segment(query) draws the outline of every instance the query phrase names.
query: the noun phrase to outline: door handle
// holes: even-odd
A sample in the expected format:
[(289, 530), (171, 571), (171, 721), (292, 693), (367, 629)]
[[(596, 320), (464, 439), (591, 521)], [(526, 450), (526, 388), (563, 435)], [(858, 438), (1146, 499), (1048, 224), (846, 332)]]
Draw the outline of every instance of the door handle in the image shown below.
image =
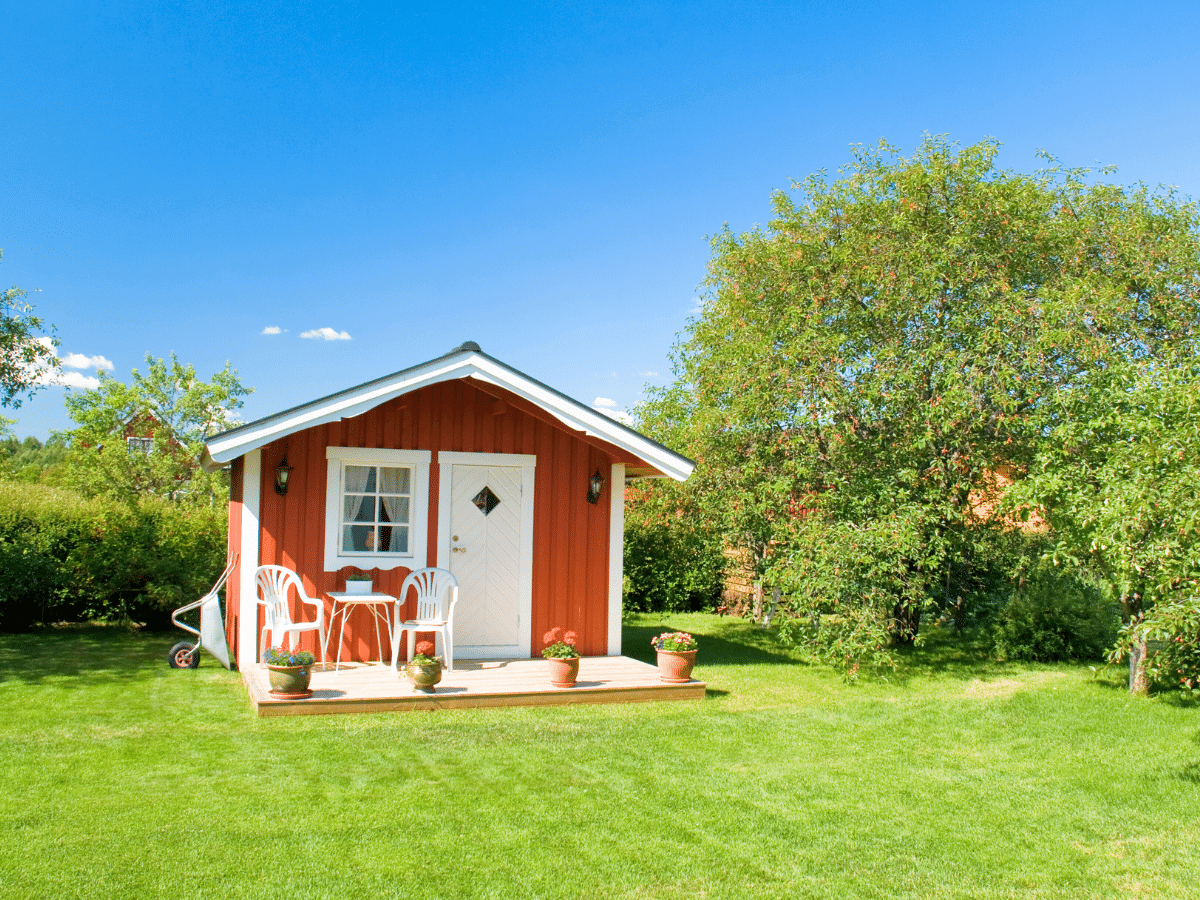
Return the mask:
[(451, 548), (451, 553), (466, 552), (467, 548), (459, 546)]

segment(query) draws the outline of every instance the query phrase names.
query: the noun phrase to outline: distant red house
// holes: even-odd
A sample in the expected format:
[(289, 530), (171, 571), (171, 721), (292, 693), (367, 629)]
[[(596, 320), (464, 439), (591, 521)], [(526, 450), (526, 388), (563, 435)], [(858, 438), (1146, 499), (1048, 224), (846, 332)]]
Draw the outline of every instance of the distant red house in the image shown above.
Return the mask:
[[(455, 658), (523, 658), (539, 653), (543, 633), (556, 625), (577, 631), (583, 655), (620, 655), (624, 484), (637, 477), (688, 478), (694, 463), (641, 434), (502, 363), (468, 342), (439, 358), (208, 438), (202, 462), (207, 469), (231, 466), (229, 549), (241, 555), (227, 588), (226, 634), (241, 667), (254, 664), (262, 621), (255, 600), (254, 571), (259, 564), (281, 564), (299, 572), (310, 597), (344, 589), (347, 575), (360, 570), (373, 574), (376, 591), (397, 594), (403, 578), (413, 569), (432, 564), (453, 570), (461, 586), (455, 629)], [(379, 655), (373, 627), (347, 631), (342, 652), (360, 658)], [(292, 470), (286, 496), (274, 490), (275, 469), (286, 459)], [(589, 484), (598, 473), (603, 481), (598, 497), (589, 497)]]

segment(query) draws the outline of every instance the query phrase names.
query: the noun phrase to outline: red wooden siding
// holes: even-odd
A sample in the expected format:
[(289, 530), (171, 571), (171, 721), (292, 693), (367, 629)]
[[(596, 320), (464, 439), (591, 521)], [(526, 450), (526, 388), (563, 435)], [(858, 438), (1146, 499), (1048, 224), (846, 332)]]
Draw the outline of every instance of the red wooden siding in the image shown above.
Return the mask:
[[(533, 554), (531, 645), (534, 653), (541, 653), (543, 633), (555, 626), (578, 632), (583, 655), (607, 654), (609, 501), (611, 463), (635, 461), (621, 449), (569, 429), (537, 407), (504, 390), (465, 379), (433, 385), (388, 402), (353, 419), (313, 427), (262, 447), (261, 527), (260, 564), (282, 564), (299, 572), (311, 597), (343, 589), (350, 567), (331, 574), (324, 571), (327, 446), (434, 450), (429, 476), (428, 565), (436, 564), (438, 536), (439, 451), (521, 454), (536, 455)], [(348, 624), (342, 658), (378, 657), (373, 627), (361, 610)], [(396, 594), (409, 570), (399, 568), (388, 571), (371, 570), (377, 590)], [(293, 469), (286, 498), (273, 491), (273, 471), (285, 455)], [(598, 468), (607, 481), (598, 505), (586, 502), (587, 481)], [(236, 547), (241, 504), (230, 501), (230, 547)], [(316, 651), (316, 637), (304, 634), (302, 645)]]

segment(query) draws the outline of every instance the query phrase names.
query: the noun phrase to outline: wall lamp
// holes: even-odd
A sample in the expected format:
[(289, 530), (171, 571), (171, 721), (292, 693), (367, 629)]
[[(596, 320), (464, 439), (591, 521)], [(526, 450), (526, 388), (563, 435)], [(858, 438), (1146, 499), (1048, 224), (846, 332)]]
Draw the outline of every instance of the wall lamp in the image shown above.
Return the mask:
[(292, 467), (288, 465), (286, 454), (281, 462), (275, 469), (275, 491), (281, 495), (286, 495), (288, 487)]
[(587, 501), (592, 504), (597, 504), (604, 484), (604, 479), (598, 469), (590, 479), (588, 485)]

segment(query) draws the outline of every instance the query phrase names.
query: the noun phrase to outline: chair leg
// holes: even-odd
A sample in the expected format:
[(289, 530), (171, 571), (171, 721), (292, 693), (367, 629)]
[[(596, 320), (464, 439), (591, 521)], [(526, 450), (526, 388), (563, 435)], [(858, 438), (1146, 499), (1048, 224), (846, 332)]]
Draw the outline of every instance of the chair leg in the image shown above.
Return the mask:
[(454, 671), (453, 658), (453, 645), (452, 634), (448, 629), (443, 629), (441, 633), (443, 641), (446, 663), (446, 667), (448, 671)]

